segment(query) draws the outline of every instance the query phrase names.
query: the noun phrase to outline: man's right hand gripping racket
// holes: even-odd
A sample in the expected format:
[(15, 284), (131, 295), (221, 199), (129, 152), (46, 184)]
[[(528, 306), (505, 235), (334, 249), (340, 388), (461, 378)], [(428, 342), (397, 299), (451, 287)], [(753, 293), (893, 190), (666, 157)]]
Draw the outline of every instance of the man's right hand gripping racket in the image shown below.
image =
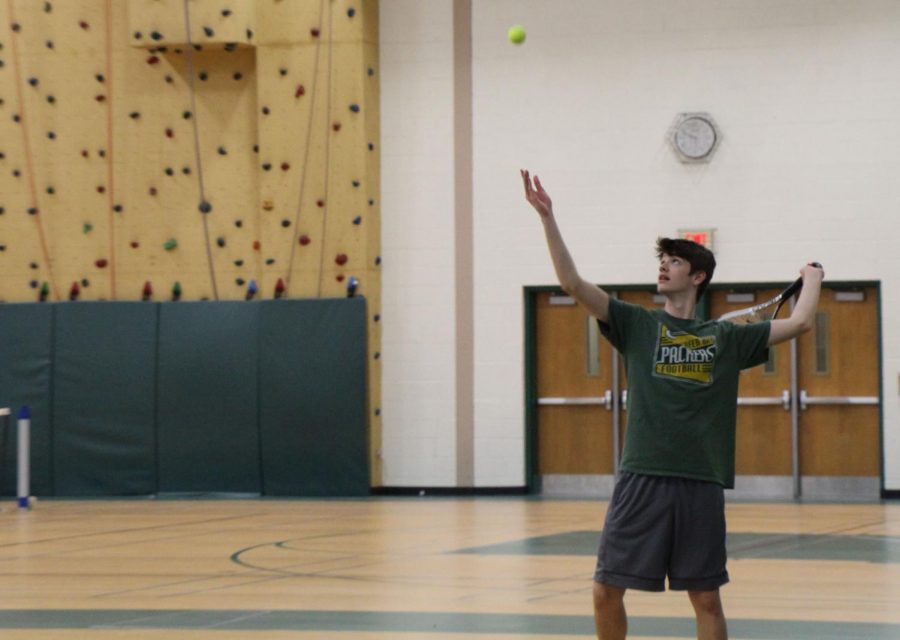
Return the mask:
[[(777, 315), (786, 301), (799, 292), (803, 284), (803, 278), (799, 278), (770, 300), (761, 303), (747, 308), (735, 310), (724, 314), (719, 317), (719, 321), (726, 321), (738, 324), (751, 324), (774, 319)], [(813, 261), (810, 265), (818, 268), (822, 268), (821, 264)]]

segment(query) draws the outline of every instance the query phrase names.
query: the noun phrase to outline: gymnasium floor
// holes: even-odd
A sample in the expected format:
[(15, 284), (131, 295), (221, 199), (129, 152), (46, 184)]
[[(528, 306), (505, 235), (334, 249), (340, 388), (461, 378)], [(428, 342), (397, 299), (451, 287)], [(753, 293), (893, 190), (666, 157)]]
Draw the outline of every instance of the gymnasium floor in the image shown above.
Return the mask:
[[(0, 516), (0, 636), (5, 639), (97, 639), (244, 638), (484, 640), (490, 638), (534, 640), (593, 637), (590, 589), (597, 540), (606, 502), (517, 498), (425, 498), (311, 501), (252, 500), (41, 501), (32, 512), (19, 512), (7, 501)], [(781, 504), (735, 503), (728, 506), (731, 584), (722, 589), (732, 639), (763, 640), (900, 639), (900, 504)], [(628, 593), (631, 638), (694, 638), (693, 615), (685, 595)]]

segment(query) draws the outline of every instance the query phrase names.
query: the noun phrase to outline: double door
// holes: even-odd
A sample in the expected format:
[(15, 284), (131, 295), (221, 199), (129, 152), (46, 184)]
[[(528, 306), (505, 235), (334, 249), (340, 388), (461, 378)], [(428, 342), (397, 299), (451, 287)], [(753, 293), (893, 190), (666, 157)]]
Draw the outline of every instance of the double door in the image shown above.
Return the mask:
[[(738, 406), (735, 494), (757, 498), (809, 497), (814, 498), (877, 498), (880, 487), (879, 340), (876, 287), (864, 286), (823, 289), (814, 330), (796, 340), (772, 347), (767, 363), (741, 373)], [(628, 385), (620, 357), (600, 335), (596, 321), (569, 297), (543, 291), (535, 295), (535, 358), (537, 469), (545, 494), (608, 495), (618, 463), (627, 422), (625, 407)], [(705, 310), (711, 317), (770, 298), (778, 289), (746, 287), (740, 290), (720, 289), (709, 291)], [(647, 290), (613, 291), (618, 298), (648, 307), (661, 306), (662, 298)]]

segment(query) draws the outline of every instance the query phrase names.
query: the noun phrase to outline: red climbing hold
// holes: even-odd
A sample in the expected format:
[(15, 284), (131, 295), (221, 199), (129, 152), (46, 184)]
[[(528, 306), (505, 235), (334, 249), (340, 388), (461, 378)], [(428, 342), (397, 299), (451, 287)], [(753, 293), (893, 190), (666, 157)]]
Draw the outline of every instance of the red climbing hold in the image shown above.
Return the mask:
[(348, 255), (341, 253), (343, 254), (338, 254), (335, 259), (336, 265), (337, 263), (340, 267), (347, 263), (348, 259)]
[(295, 98), (298, 98), (304, 95), (305, 95), (305, 87), (302, 85), (298, 85), (298, 86), (295, 92)]
[(305, 246), (309, 244), (310, 244), (311, 240), (309, 236), (304, 234), (299, 237), (299, 241), (300, 245)]
[(99, 268), (104, 268), (109, 265), (108, 264), (108, 260), (106, 259), (99, 259), (95, 261), (95, 265)]

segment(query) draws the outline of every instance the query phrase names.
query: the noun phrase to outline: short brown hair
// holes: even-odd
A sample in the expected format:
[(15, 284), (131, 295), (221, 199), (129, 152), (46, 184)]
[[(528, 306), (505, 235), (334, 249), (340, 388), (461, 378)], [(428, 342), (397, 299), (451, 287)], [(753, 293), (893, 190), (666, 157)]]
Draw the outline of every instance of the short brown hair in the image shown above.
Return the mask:
[(690, 275), (701, 271), (705, 273), (705, 277), (698, 287), (696, 294), (696, 300), (700, 299), (712, 278), (716, 265), (716, 261), (712, 252), (704, 246), (691, 240), (658, 237), (656, 245), (656, 257), (661, 260), (663, 254), (681, 258), (687, 260), (691, 266)]

